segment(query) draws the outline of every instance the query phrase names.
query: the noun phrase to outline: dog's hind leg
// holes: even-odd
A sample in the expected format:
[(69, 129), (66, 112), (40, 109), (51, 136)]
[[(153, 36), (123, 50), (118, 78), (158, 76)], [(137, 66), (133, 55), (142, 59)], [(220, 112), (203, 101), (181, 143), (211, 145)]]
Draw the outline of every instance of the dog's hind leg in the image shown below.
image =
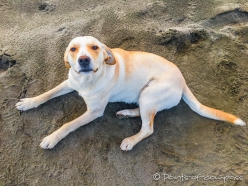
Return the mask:
[[(155, 93), (152, 89), (152, 87), (148, 86), (141, 92), (139, 100), (139, 109), (136, 109), (136, 115), (140, 114), (142, 121), (142, 126), (140, 131), (136, 134), (123, 140), (120, 147), (122, 151), (123, 150), (126, 151), (130, 150), (139, 142), (143, 139), (149, 136), (153, 133), (153, 127), (154, 117), (157, 111), (156, 101), (153, 99), (151, 99), (154, 93)], [(125, 113), (127, 113), (127, 111), (130, 115), (129, 111), (126, 110)]]
[(118, 111), (116, 114), (116, 116), (120, 119), (131, 117), (136, 117), (140, 116), (140, 109), (138, 108), (134, 108), (136, 109), (129, 109)]
[(142, 121), (142, 126), (140, 132), (135, 135), (127, 138), (123, 140), (121, 146), (120, 145), (121, 150), (127, 151), (132, 149), (135, 145), (143, 139), (147, 137), (153, 133), (153, 127), (154, 117), (156, 113), (153, 111), (149, 109), (147, 110), (146, 108), (144, 109), (143, 110), (142, 107), (140, 109)]
[(183, 83), (178, 77), (173, 76), (173, 71), (172, 75), (167, 73), (168, 74), (163, 74), (159, 77), (156, 78), (152, 81), (144, 88), (140, 94), (139, 103), (140, 114), (142, 121), (142, 126), (140, 132), (135, 135), (124, 139), (120, 147), (121, 149), (126, 151), (130, 150), (139, 142), (143, 139), (149, 136), (153, 133), (153, 128), (154, 118), (157, 112), (164, 109), (168, 109), (178, 104), (180, 100), (182, 95)]

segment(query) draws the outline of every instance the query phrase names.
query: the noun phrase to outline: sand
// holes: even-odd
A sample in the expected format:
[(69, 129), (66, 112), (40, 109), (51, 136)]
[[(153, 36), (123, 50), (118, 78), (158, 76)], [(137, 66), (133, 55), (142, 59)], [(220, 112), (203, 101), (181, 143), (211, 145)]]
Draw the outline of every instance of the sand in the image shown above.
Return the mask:
[[(20, 98), (36, 96), (54, 87), (66, 79), (68, 71), (64, 66), (63, 55), (70, 40), (77, 36), (91, 35), (97, 38), (111, 48), (118, 47), (128, 50), (139, 50), (156, 53), (175, 63), (181, 70), (190, 88), (199, 101), (206, 105), (237, 115), (247, 122), (248, 118), (247, 112), (248, 72), (247, 68), (248, 50), (248, 4), (246, 0), (196, 0), (180, 0), (149, 1), (137, 0), (81, 1), (77, 0), (67, 1), (51, 0), (45, 1), (35, 0), (20, 1), (0, 0), (0, 104), (0, 185), (35, 185), (42, 186), (95, 185), (170, 185), (210, 185), (219, 186), (224, 185), (224, 180), (209, 179), (205, 176), (236, 176), (236, 180), (226, 180), (225, 185), (248, 185), (248, 134), (247, 127), (234, 126), (224, 122), (207, 119), (196, 114), (182, 101), (174, 108), (160, 112), (156, 115), (154, 134), (141, 142), (130, 152), (124, 152), (119, 149), (122, 139), (137, 133), (141, 126), (141, 118), (118, 119), (115, 115), (116, 111), (136, 106), (123, 103), (108, 103), (104, 116), (70, 134), (51, 150), (39, 149), (40, 140), (66, 123), (86, 112), (86, 106), (82, 98), (75, 92), (50, 100), (37, 108), (22, 113), (15, 109), (15, 104)], [(169, 177), (183, 175), (190, 176), (203, 175), (198, 181), (192, 178), (185, 180)]]

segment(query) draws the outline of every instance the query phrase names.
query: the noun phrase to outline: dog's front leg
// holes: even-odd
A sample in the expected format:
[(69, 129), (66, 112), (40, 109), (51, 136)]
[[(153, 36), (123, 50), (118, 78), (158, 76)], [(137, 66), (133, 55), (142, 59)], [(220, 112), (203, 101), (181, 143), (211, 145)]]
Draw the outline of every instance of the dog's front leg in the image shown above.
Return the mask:
[(74, 90), (68, 86), (68, 80), (66, 80), (59, 85), (49, 91), (46, 92), (38, 96), (30, 98), (25, 98), (20, 100), (16, 105), (16, 107), (18, 110), (25, 111), (29, 109), (37, 107), (41, 104), (53, 98), (70, 92)]
[(65, 137), (71, 132), (84, 125), (103, 115), (104, 109), (103, 110), (99, 110), (95, 111), (91, 110), (87, 110), (83, 115), (76, 119), (66, 124), (65, 124), (60, 128), (54, 132), (50, 135), (44, 138), (40, 144), (40, 147), (44, 149), (50, 149), (54, 147), (59, 141)]

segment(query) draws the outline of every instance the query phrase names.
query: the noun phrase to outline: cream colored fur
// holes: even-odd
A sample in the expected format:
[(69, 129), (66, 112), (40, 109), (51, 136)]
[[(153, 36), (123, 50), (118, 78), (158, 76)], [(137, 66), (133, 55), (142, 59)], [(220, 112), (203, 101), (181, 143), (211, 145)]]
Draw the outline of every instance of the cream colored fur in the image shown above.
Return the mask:
[[(210, 108), (203, 105), (197, 100), (189, 89), (179, 69), (172, 63), (161, 57), (154, 54), (143, 52), (133, 52), (120, 49), (110, 49), (95, 38), (88, 36), (75, 38), (71, 41), (65, 53), (65, 64), (69, 69), (68, 79), (53, 89), (36, 97), (22, 99), (16, 105), (17, 109), (24, 111), (36, 107), (50, 99), (67, 93), (76, 90), (83, 98), (87, 106), (87, 110), (83, 115), (76, 119), (63, 125), (61, 128), (44, 138), (40, 145), (41, 148), (50, 149), (54, 147), (57, 143), (71, 132), (82, 126), (103, 115), (106, 106), (108, 102), (116, 102), (137, 103), (139, 108), (128, 110), (123, 110), (116, 113), (119, 118), (130, 117), (141, 116), (142, 124), (141, 130), (135, 135), (124, 139), (120, 146), (121, 150), (130, 150), (140, 141), (153, 133), (153, 126), (154, 118), (157, 112), (177, 105), (182, 97), (190, 108), (199, 114), (206, 117), (219, 120), (223, 120), (234, 124), (244, 126), (245, 122), (235, 116), (222, 111)], [(81, 56), (90, 58), (90, 72), (81, 72), (82, 68), (78, 61)]]

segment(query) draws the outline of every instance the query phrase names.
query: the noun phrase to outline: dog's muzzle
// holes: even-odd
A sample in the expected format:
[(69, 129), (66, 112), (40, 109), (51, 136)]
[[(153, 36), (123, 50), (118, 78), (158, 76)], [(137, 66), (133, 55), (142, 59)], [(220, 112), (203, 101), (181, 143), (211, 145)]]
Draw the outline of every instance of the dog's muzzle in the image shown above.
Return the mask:
[(78, 60), (78, 63), (80, 67), (80, 70), (78, 72), (75, 70), (78, 74), (81, 72), (87, 72), (85, 73), (93, 71), (95, 73), (98, 69), (98, 68), (95, 70), (93, 70), (90, 66), (91, 60), (88, 56), (84, 55), (85, 56), (80, 56)]
[(79, 65), (81, 66), (79, 67), (85, 68), (89, 68), (91, 60), (88, 56), (80, 56), (78, 60)]

